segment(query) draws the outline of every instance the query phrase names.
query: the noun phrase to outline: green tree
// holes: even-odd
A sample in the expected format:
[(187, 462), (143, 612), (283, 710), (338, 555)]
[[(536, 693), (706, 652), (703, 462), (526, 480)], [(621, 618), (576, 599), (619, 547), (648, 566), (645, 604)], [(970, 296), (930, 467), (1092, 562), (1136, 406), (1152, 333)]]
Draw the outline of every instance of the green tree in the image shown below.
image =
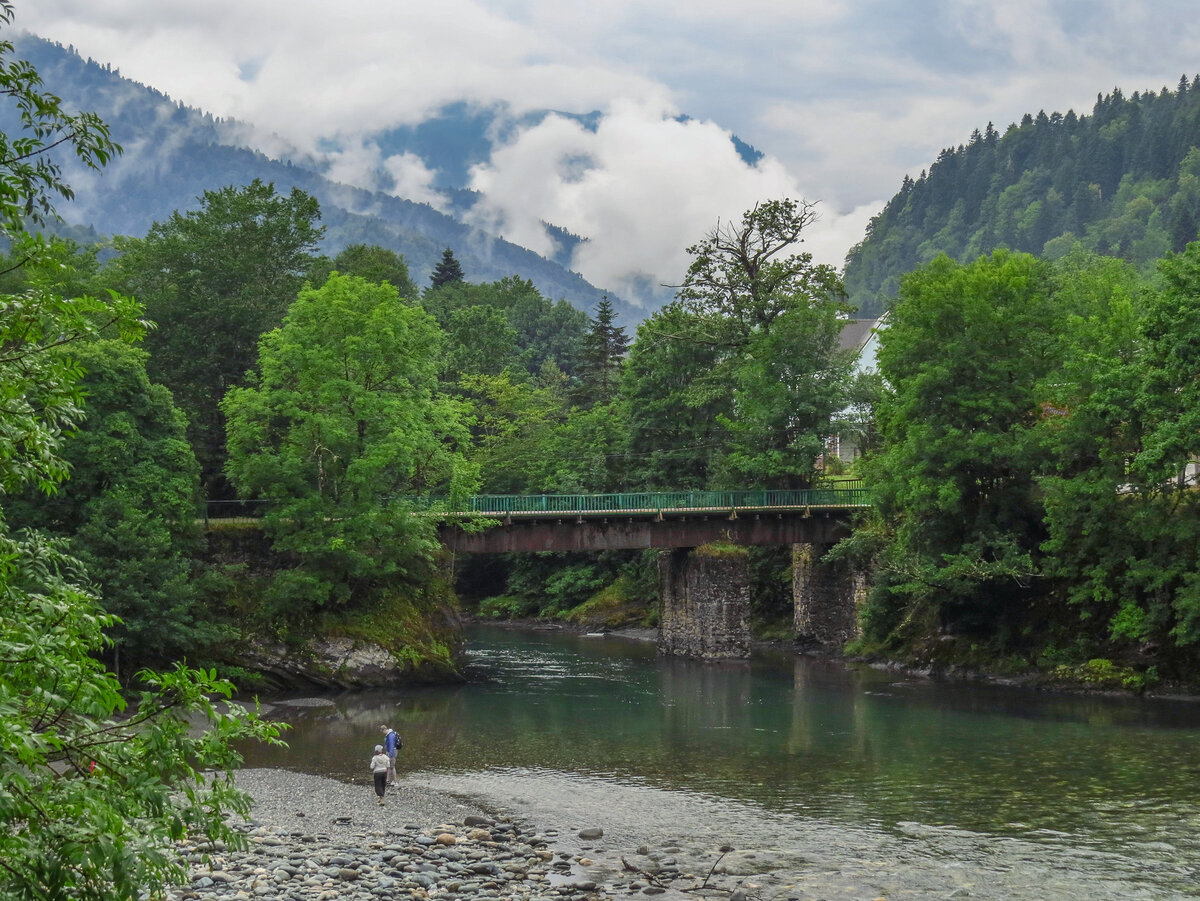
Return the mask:
[(579, 359), (580, 399), (587, 406), (612, 400), (618, 388), (621, 365), (629, 346), (629, 340), (623, 327), (616, 325), (615, 313), (606, 295), (597, 305), (594, 316), (589, 319), (589, 330), (583, 341)]
[(1165, 630), (1179, 647), (1200, 643), (1200, 573), (1194, 563), (1200, 556), (1200, 502), (1194, 485), (1185, 478), (1186, 467), (1200, 460), (1200, 390), (1195, 381), (1200, 362), (1200, 242), (1193, 242), (1181, 253), (1166, 256), (1158, 265), (1158, 289), (1149, 296), (1144, 315), (1145, 354), (1143, 396), (1137, 409), (1145, 432), (1140, 451), (1131, 461), (1130, 470), (1137, 495), (1146, 501), (1156, 522), (1147, 526), (1139, 595), (1147, 612), (1144, 637), (1160, 637)]
[(152, 384), (145, 373), (145, 352), (115, 340), (101, 340), (70, 348), (71, 360), (85, 372), (80, 384), (86, 393), (85, 418), (62, 454), (71, 469), (71, 479), (50, 498), (28, 492), (14, 497), (5, 509), (12, 525), (41, 529), (67, 539), (71, 554), (83, 563), (106, 602), (107, 610), (122, 618), (111, 633), (113, 669), (120, 675), (121, 655), (131, 664), (178, 659), (190, 652), (193, 657), (221, 636), (211, 617), (203, 611), (197, 592), (196, 558), (201, 537), (194, 523), (199, 492), (198, 466), (186, 437), (184, 420), (164, 386)]
[(507, 369), (499, 374), (464, 374), (459, 380), (459, 390), (470, 411), (472, 438), (471, 458), (479, 465), (483, 491), (493, 493), (558, 492), (560, 485), (547, 481), (553, 442), (571, 414), (568, 379), (552, 362), (548, 362), (537, 376), (527, 378), (523, 371)]
[(519, 355), (519, 362), (531, 376), (536, 376), (547, 361), (552, 360), (559, 369), (572, 378), (575, 374), (583, 340), (587, 330), (588, 315), (563, 300), (553, 302), (543, 296), (530, 280), (510, 276), (495, 282), (475, 285), (464, 282), (452, 282), (424, 293), (421, 305), (434, 316), (445, 330), (453, 331), (452, 319), (457, 312), (470, 307), (487, 306), (504, 311), (508, 324), (515, 332), (515, 347)]
[[(7, 898), (50, 899), (73, 897), (103, 901), (158, 894), (166, 883), (184, 883), (188, 873), (174, 843), (187, 832), (238, 844), (246, 840), (224, 823), (226, 811), (248, 812), (248, 798), (234, 789), (229, 772), (240, 761), (230, 742), (247, 737), (273, 738), (278, 732), (238, 706), (221, 713), (211, 700), (232, 691), (213, 674), (179, 668), (167, 674), (142, 673), (133, 707), (98, 659), (113, 620), (85, 587), (88, 576), (58, 545), (35, 532), (13, 533), (0, 514), (0, 895)], [(69, 470), (61, 454), (66, 436), (82, 419), (81, 368), (69, 352), (104, 329), (130, 340), (139, 335), (138, 306), (124, 297), (63, 296), (51, 287), (59, 279), (33, 280), (18, 294), (0, 294), (0, 484), (6, 497), (33, 487), (52, 494)], [(23, 230), (26, 215), (51, 213), (54, 196), (71, 196), (51, 152), (68, 150), (87, 165), (100, 165), (117, 149), (94, 116), (69, 116), (29, 64), (12, 59), (12, 43), (0, 40), (0, 92), (14, 104), (25, 127), (22, 138), (0, 137), (0, 230), (29, 267), (54, 257), (43, 242)], [(0, 0), (0, 25), (12, 25), (12, 4)]]
[(806, 487), (815, 476), (814, 466), (832, 429), (831, 418), (843, 405), (852, 360), (838, 349), (839, 317), (846, 312), (840, 280), (831, 266), (814, 264), (810, 253), (791, 253), (816, 215), (812, 204), (793, 200), (764, 201), (744, 213), (738, 224), (718, 224), (700, 243), (688, 249), (694, 258), (676, 299), (678, 331), (669, 339), (713, 353), (713, 365), (688, 388), (690, 395), (706, 403), (724, 396), (730, 401), (717, 415), (725, 431), (726, 446), (716, 466), (717, 481), (731, 486)]
[(450, 247), (444, 249), (442, 257), (431, 274), (431, 289), (435, 290), (446, 285), (464, 281), (464, 275), (461, 265), (452, 252)]
[(684, 339), (697, 330), (696, 316), (673, 304), (657, 311), (639, 326), (622, 376), (621, 391), (628, 411), (630, 487), (657, 489), (696, 489), (709, 487), (716, 461), (725, 445), (726, 418), (731, 409), (732, 391), (711, 376), (720, 359), (720, 350), (712, 344)]
[(316, 199), (295, 187), (287, 196), (277, 194), (273, 186), (256, 179), (244, 188), (227, 187), (202, 194), (200, 209), (172, 215), (167, 221), (155, 224), (143, 239), (118, 239), (121, 255), (112, 265), (111, 278), (145, 304), (147, 316), (156, 323), (147, 340), (150, 376), (168, 387), (189, 420), (189, 434), (201, 465), (202, 481), (210, 496), (227, 495), (222, 475), (224, 456), (224, 425), (218, 404), (229, 387), (242, 384), (245, 372), (253, 366), (257, 338), (278, 325), (314, 261), (311, 253), (322, 233)]
[(480, 304), (453, 310), (445, 327), (447, 342), (445, 365), (448, 378), (460, 380), (462, 376), (483, 374), (496, 375), (510, 366), (519, 365), (516, 330), (512, 328), (504, 311), (486, 304)]
[(832, 266), (814, 263), (811, 254), (789, 252), (801, 242), (804, 230), (817, 220), (815, 205), (791, 199), (765, 201), (745, 212), (737, 224), (719, 222), (700, 243), (687, 249), (693, 260), (677, 294), (685, 309), (714, 317), (708, 325), (721, 331), (712, 335), (713, 341), (732, 346), (744, 345), (755, 330), (767, 329), (776, 318), (791, 310), (797, 300), (838, 304), (842, 299), (841, 284)]
[(461, 497), (476, 486), (476, 471), (463, 454), (470, 440), (457, 402), (436, 393), (442, 334), (429, 314), (400, 300), (392, 286), (334, 274), (324, 286), (302, 290), (281, 325), (260, 341), (259, 372), (245, 388), (233, 388), (221, 404), (229, 423), (229, 476), (243, 496), (268, 499), (274, 503), (264, 522), (277, 550), (296, 555), (301, 566), (280, 582), (281, 600), (295, 613), (331, 607), (360, 605), (395, 583), (427, 578), (437, 543), (434, 520), (412, 515), (408, 495), (439, 493)]
[(853, 358), (839, 350), (838, 337), (842, 325), (837, 304), (800, 304), (775, 318), (770, 328), (753, 332), (743, 350), (729, 362), (734, 394), (732, 410), (723, 421), (728, 430), (728, 447), (720, 467), (728, 484), (787, 487), (809, 484), (815, 476), (815, 464), (824, 451), (828, 437), (835, 432), (834, 417), (846, 405)]
[(867, 464), (882, 549), (875, 561), (879, 594), (872, 627), (881, 639), (904, 618), (925, 624), (919, 613), (930, 611), (961, 628), (998, 628), (1014, 590), (1028, 586), (1039, 570), (1038, 547), (1044, 537), (1036, 476), (1047, 465), (1039, 428), (1043, 379), (1061, 363), (1062, 316), (1053, 303), (1047, 267), (1029, 255), (999, 252), (965, 266), (943, 256), (905, 278), (878, 351), (879, 370), (890, 387), (876, 409), (882, 448)]
[(1077, 649), (1080, 663), (1094, 656), (1114, 638), (1116, 645), (1151, 638), (1166, 640), (1171, 618), (1161, 606), (1150, 618), (1149, 605), (1155, 595), (1146, 582), (1179, 566), (1170, 560), (1180, 550), (1170, 535), (1181, 528), (1163, 493), (1175, 484), (1172, 477), (1163, 486), (1130, 468), (1145, 447), (1148, 378), (1143, 304), (1148, 295), (1132, 267), (1120, 260), (1095, 257), (1078, 252), (1056, 262), (1053, 274), (1056, 292), (1071, 311), (1064, 336), (1065, 349), (1062, 369), (1048, 375), (1043, 393), (1048, 403), (1041, 427), (1053, 462), (1039, 483), (1044, 499), (1047, 537), (1042, 546), (1045, 574), (1053, 580), (1053, 601), (1078, 615), (1056, 617), (1066, 638), (1059, 644)]
[(359, 243), (347, 246), (331, 260), (325, 257), (317, 259), (308, 275), (310, 282), (323, 285), (333, 271), (341, 274), (359, 276), (372, 283), (387, 282), (396, 288), (401, 298), (416, 299), (421, 293), (411, 278), (407, 264), (401, 255), (389, 249), (378, 246)]

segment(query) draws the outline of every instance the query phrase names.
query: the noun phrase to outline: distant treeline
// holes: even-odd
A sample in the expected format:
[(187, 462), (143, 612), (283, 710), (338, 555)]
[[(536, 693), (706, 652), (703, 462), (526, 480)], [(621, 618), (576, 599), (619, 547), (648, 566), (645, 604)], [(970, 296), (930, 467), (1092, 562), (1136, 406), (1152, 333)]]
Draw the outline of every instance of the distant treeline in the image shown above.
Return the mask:
[(1055, 259), (1076, 247), (1126, 259), (1144, 270), (1169, 251), (1180, 252), (1200, 229), (1200, 74), (1190, 81), (1182, 76), (1176, 88), (1125, 95), (1118, 89), (1098, 98), (1091, 115), (1030, 113), (1002, 134), (989, 123), (984, 131), (975, 130), (966, 145), (944, 150), (930, 169), (914, 179), (906, 177), (899, 191), (870, 223), (865, 239), (848, 254), (845, 275), (846, 288), (862, 316), (881, 313), (896, 294), (901, 276), (943, 253), (965, 262), (1002, 247)]

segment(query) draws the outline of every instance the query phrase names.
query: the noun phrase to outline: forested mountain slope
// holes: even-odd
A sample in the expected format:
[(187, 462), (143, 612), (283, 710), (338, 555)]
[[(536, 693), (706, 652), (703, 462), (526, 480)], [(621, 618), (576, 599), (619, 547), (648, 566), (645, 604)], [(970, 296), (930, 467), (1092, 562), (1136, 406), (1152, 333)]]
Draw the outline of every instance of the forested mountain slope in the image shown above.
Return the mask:
[[(378, 244), (403, 255), (417, 284), (424, 284), (447, 246), (452, 248), (470, 282), (490, 282), (515, 274), (532, 281), (547, 298), (562, 298), (589, 312), (605, 293), (576, 273), (519, 246), (465, 224), (425, 204), (329, 181), (311, 168), (273, 159), (243, 147), (244, 125), (216, 118), (176, 103), (162, 93), (121, 77), (119, 73), (80, 57), (70, 49), (26, 34), (18, 41), (18, 54), (35, 65), (47, 87), (75, 108), (95, 111), (111, 128), (113, 139), (122, 145), (125, 152), (98, 173), (74, 165), (70, 158), (61, 159), (65, 177), (75, 190), (75, 201), (59, 204), (59, 212), (73, 224), (93, 227), (99, 234), (143, 236), (154, 222), (167, 219), (174, 210), (195, 209), (203, 191), (247, 184), (256, 178), (273, 183), (282, 195), (295, 186), (318, 198), (326, 231), (321, 250), (331, 255), (354, 243)], [(645, 312), (609, 295), (621, 321), (637, 322)], [(0, 128), (10, 133), (20, 130), (18, 122), (0, 119)]]
[(1091, 115), (1037, 113), (999, 133), (990, 122), (984, 131), (975, 130), (966, 145), (944, 150), (930, 169), (914, 180), (906, 176), (899, 192), (871, 222), (865, 239), (847, 255), (845, 282), (851, 298), (863, 315), (878, 315), (894, 297), (901, 276), (943, 252), (964, 262), (1001, 247), (1057, 258), (1077, 244), (1099, 253), (1122, 257), (1143, 268), (1167, 252), (1181, 250), (1200, 230), (1200, 75), (1189, 81), (1183, 76), (1176, 87), (1125, 96), (1119, 88), (1098, 98)]

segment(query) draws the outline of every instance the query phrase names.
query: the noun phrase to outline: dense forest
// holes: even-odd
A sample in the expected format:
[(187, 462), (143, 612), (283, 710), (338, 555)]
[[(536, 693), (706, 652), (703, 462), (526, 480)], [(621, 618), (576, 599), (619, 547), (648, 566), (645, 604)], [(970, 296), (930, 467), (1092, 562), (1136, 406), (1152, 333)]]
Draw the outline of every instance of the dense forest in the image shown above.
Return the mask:
[(1054, 259), (1079, 248), (1128, 260), (1145, 272), (1168, 251), (1179, 252), (1196, 237), (1200, 222), (1200, 76), (1181, 78), (1175, 90), (1135, 92), (1127, 98), (1119, 88), (1098, 98), (1091, 115), (1030, 113), (1001, 133), (991, 123), (973, 133), (966, 144), (944, 150), (930, 167), (915, 179), (906, 177), (899, 191), (870, 223), (866, 237), (846, 257), (845, 278), (851, 301), (865, 317), (879, 315), (897, 294), (901, 276), (943, 253), (965, 262), (1002, 247)]

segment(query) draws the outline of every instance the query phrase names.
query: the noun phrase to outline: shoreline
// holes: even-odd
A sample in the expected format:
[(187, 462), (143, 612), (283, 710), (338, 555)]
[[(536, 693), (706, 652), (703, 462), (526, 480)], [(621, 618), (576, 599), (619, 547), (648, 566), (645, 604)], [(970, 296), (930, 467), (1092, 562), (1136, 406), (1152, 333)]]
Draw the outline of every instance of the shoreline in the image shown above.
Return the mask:
[[(1045, 670), (1016, 674), (991, 673), (983, 670), (951, 665), (943, 668), (910, 664), (895, 660), (842, 655), (819, 650), (797, 647), (794, 642), (782, 639), (755, 639), (751, 641), (752, 651), (772, 651), (792, 655), (898, 673), (907, 677), (952, 684), (978, 684), (1060, 694), (1195, 703), (1200, 702), (1200, 688), (1169, 684), (1160, 688), (1139, 689), (1107, 687), (1085, 682), (1075, 682), (1052, 679)], [(596, 632), (575, 624), (532, 619), (522, 620), (492, 620), (472, 617), (463, 619), (463, 624), (549, 632), (560, 632), (588, 637), (607, 638), (644, 642), (657, 642), (657, 629), (645, 627), (630, 627), (604, 628)]]
[(282, 769), (261, 768), (236, 771), (234, 781), (254, 798), (248, 820), (231, 824), (249, 843), (244, 852), (205, 842), (184, 843), (180, 850), (189, 865), (190, 883), (167, 889), (166, 901), (245, 901), (256, 897), (268, 901), (372, 901), (383, 896), (445, 901), (604, 901), (618, 895), (664, 895), (663, 901), (678, 901), (699, 895), (727, 898), (759, 889), (761, 883), (745, 880), (746, 870), (735, 866), (736, 853), (725, 868), (717, 867), (729, 849), (687, 851), (677, 847), (615, 850), (604, 845), (602, 828), (588, 827), (568, 836), (492, 810), (477, 800), (422, 785), (409, 778), (390, 788), (381, 807), (371, 787)]

